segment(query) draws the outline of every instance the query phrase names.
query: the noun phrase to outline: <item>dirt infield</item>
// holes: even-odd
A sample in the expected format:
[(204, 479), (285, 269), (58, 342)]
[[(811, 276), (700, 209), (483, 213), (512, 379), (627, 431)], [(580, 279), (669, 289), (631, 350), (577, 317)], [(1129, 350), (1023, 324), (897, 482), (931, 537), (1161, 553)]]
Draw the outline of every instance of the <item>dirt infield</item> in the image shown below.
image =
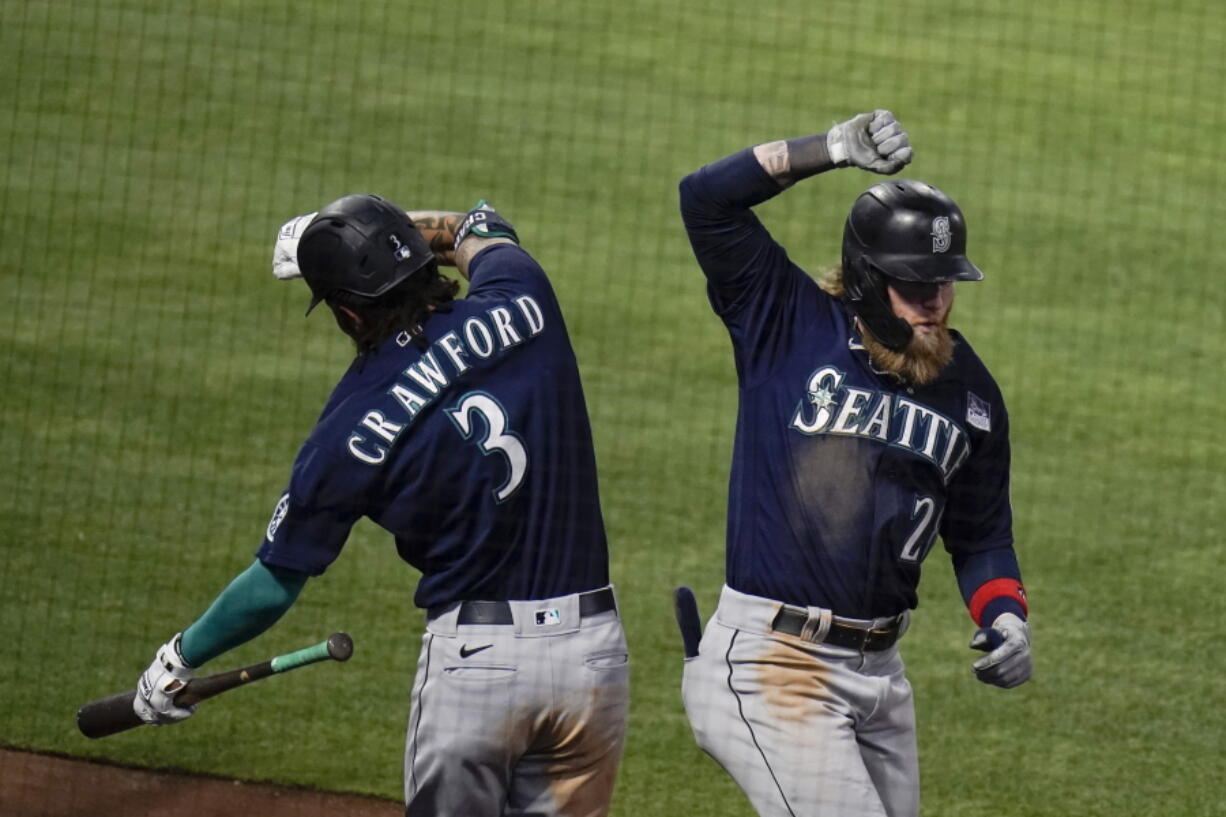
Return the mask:
[(25, 753), (0, 748), (0, 817), (209, 817), (238, 814), (258, 817), (401, 817), (404, 805), (378, 798), (148, 771), (56, 756)]

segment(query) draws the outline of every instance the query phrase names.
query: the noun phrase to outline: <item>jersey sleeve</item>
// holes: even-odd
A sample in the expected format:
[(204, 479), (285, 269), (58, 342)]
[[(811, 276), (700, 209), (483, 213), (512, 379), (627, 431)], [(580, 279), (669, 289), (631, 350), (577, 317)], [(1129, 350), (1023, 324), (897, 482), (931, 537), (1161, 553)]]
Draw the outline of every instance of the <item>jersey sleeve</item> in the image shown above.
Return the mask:
[(981, 626), (988, 626), (1002, 613), (1011, 612), (1025, 619), (1029, 611), (1027, 598), (1015, 552), (1011, 544), (980, 551), (955, 554), (953, 558), (954, 567), (960, 591), (972, 619)]
[(948, 487), (948, 497), (940, 531), (947, 550), (952, 553), (976, 551), (1011, 545), (1013, 541), (1010, 493), (1010, 466), (1011, 454), (1008, 433), (1008, 419), (1002, 401), (996, 400), (990, 412), (991, 431), (977, 435), (966, 462), (954, 475)]
[(979, 424), (990, 423), (991, 428), (977, 440), (967, 461), (951, 481), (941, 533), (946, 549), (950, 552), (961, 595), (973, 620), (985, 627), (1003, 612), (1013, 612), (1025, 619), (1028, 609), (1020, 569), (1014, 548), (1010, 494), (1010, 451), (1007, 414), (998, 394), (993, 402), (980, 404), (977, 397), (967, 397), (974, 407), (968, 409), (968, 416), (977, 416)]
[(480, 251), (473, 259), (469, 268), (470, 282), (466, 298), (479, 299), (484, 297), (499, 298), (512, 298), (525, 294), (554, 300), (552, 287), (542, 267), (530, 254), (516, 244), (495, 244)]
[(737, 369), (742, 379), (752, 381), (766, 376), (788, 348), (788, 341), (802, 317), (800, 306), (807, 293), (825, 298), (812, 280), (790, 260), (784, 248), (775, 241), (750, 208), (777, 195), (783, 190), (760, 165), (749, 148), (694, 171), (681, 181), (679, 189), (681, 215), (696, 259), (706, 278), (708, 297), (713, 309), (728, 328), (735, 348)]
[(366, 511), (363, 498), (368, 481), (378, 474), (379, 469), (344, 462), (330, 456), (326, 450), (309, 440), (301, 450), (294, 464), (289, 484), (276, 506), (264, 539), (256, 554), (263, 563), (315, 576), (322, 574), (340, 553), (354, 524)]

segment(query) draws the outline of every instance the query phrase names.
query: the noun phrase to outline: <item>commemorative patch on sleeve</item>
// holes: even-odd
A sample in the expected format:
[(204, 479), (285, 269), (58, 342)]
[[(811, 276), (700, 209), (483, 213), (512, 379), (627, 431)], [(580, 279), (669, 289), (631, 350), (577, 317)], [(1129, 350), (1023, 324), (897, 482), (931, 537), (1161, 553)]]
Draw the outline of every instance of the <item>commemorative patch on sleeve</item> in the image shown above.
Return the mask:
[(991, 409), (990, 404), (973, 393), (968, 391), (967, 396), (967, 404), (966, 421), (971, 426), (985, 432), (991, 432)]

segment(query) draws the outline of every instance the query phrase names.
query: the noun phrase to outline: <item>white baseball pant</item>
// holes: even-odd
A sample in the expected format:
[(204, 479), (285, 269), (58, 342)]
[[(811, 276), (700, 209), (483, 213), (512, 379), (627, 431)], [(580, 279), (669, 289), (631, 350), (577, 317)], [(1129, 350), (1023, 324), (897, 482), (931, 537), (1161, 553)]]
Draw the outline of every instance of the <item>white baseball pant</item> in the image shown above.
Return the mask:
[[(697, 743), (735, 779), (761, 817), (917, 817), (919, 810), (919, 778), (913, 696), (897, 646), (871, 653), (814, 642), (771, 630), (782, 603), (741, 593), (724, 586), (717, 609), (704, 630), (698, 656), (686, 660), (683, 676), (683, 700)], [(822, 611), (809, 608), (815, 628)], [(866, 628), (885, 625), (884, 620), (862, 622)]]
[(538, 601), (482, 602), (506, 607), (508, 623), (462, 624), (461, 605), (429, 619), (423, 639), (412, 696), (405, 755), (406, 816), (508, 817), (519, 814), (546, 817), (602, 817), (607, 814), (624, 743), (629, 694), (628, 648), (616, 609), (581, 616), (581, 594)]

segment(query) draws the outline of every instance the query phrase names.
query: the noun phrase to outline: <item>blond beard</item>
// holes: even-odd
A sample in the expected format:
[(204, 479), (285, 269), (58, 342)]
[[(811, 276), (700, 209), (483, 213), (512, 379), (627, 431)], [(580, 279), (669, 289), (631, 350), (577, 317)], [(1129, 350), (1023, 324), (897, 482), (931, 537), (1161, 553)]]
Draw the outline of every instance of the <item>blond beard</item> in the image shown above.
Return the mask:
[[(923, 385), (933, 382), (952, 359), (954, 343), (947, 326), (952, 307), (935, 332), (923, 335), (914, 332), (906, 349), (899, 352), (884, 346), (871, 332), (857, 316), (856, 323), (860, 328), (864, 346), (868, 352), (873, 365), (877, 370), (894, 376), (905, 383)], [(818, 278), (818, 285), (825, 292), (835, 298), (842, 298), (845, 293), (841, 266), (824, 271)]]
[(900, 353), (883, 345), (858, 318), (864, 345), (875, 368), (896, 377), (907, 384), (924, 385), (933, 382), (952, 359), (954, 343), (947, 326), (943, 323), (933, 332), (925, 334), (914, 333), (906, 349)]

